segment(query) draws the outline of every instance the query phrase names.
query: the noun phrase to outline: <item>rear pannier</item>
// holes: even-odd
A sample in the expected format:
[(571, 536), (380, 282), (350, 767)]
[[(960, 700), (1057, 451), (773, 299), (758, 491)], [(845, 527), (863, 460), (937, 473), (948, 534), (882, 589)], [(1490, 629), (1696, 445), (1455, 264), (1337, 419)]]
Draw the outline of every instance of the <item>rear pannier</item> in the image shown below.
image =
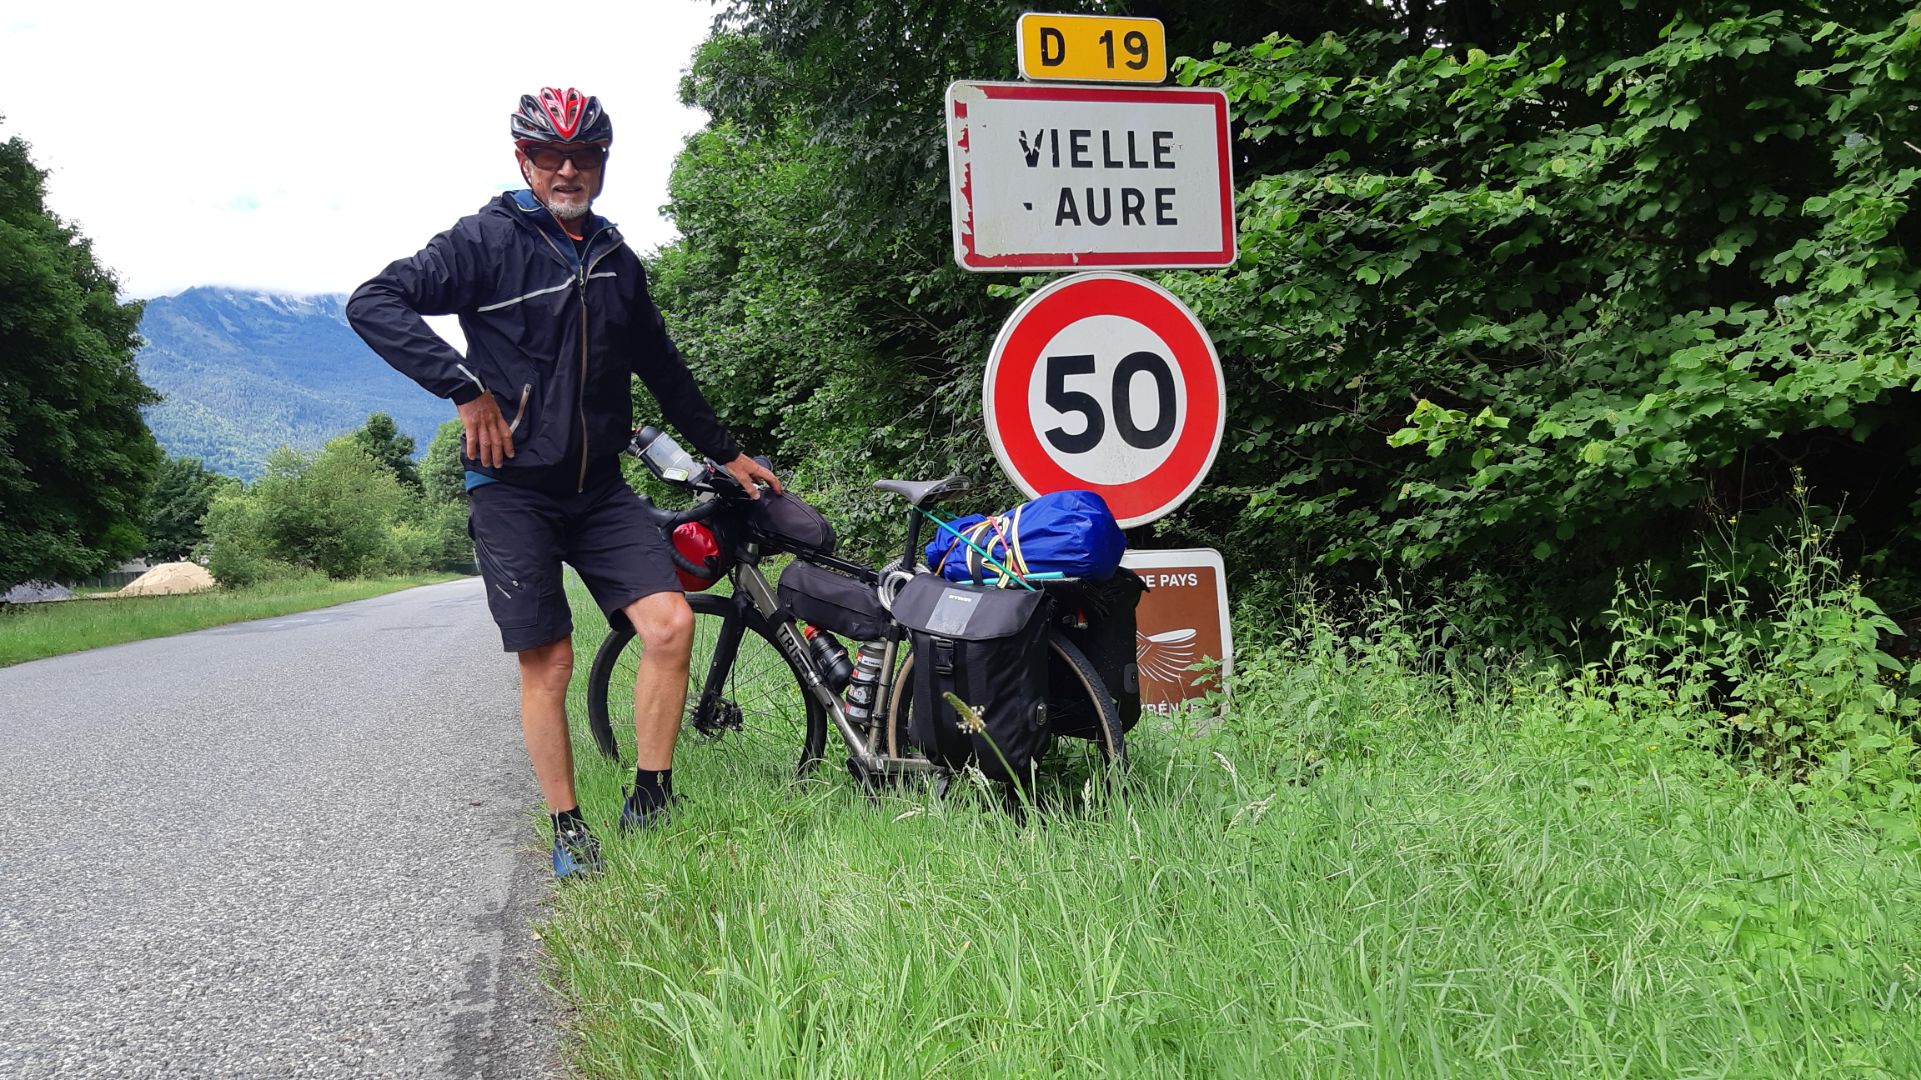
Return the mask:
[[(1132, 730), (1140, 718), (1139, 666), (1137, 660), (1137, 607), (1146, 588), (1137, 575), (1123, 567), (1105, 581), (1083, 581), (1046, 586), (1055, 603), (1054, 632), (1079, 647), (1107, 687), (1117, 707), (1123, 732)], [(1078, 686), (1065, 685), (1062, 673), (1056, 670), (1049, 697), (1050, 721), (1056, 734), (1089, 739), (1099, 738), (1096, 715)]]
[(781, 609), (795, 618), (832, 633), (859, 641), (878, 640), (884, 635), (888, 615), (879, 600), (874, 586), (809, 563), (796, 561), (782, 571), (778, 586), (778, 598)]
[[(973, 762), (991, 779), (1024, 784), (1052, 741), (1047, 719), (1047, 597), (1041, 593), (947, 583), (933, 574), (918, 574), (902, 587), (893, 604), (894, 618), (909, 630), (913, 662), (908, 736), (933, 759), (951, 767)], [(968, 726), (944, 696), (951, 692), (981, 715), (981, 727)]]
[(764, 554), (786, 552), (832, 554), (835, 549), (836, 537), (833, 528), (819, 511), (792, 494), (777, 494), (765, 491), (749, 504), (747, 515), (750, 526), (761, 540)]

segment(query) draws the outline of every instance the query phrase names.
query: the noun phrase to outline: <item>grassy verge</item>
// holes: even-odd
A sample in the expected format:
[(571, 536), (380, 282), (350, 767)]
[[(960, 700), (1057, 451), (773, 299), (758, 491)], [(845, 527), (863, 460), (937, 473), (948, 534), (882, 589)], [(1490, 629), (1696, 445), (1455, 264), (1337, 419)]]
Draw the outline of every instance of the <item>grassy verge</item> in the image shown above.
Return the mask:
[(229, 623), (278, 616), (358, 600), (424, 584), (452, 580), (452, 575), (426, 575), (402, 578), (336, 581), (316, 577), (269, 583), (244, 589), (218, 589), (187, 595), (74, 600), (28, 605), (0, 606), (0, 666), (119, 643), (170, 635)]
[[(684, 742), (675, 782), (692, 800), (668, 828), (623, 841), (604, 828), (611, 870), (603, 880), (561, 890), (544, 937), (579, 1014), (572, 1064), (585, 1076), (1660, 1076), (1921, 1076), (1921, 877), (1912, 848), (1843, 816), (1799, 810), (1784, 789), (1658, 745), (1593, 749), (1569, 724), (1568, 690), (1524, 684), (1467, 686), (1325, 636), (1317, 644), (1249, 649), (1236, 708), (1206, 737), (1139, 729), (1132, 741), (1136, 779), (1127, 805), (1014, 820), (968, 795), (941, 801), (919, 791), (862, 799), (831, 756), (812, 782), (782, 783), (784, 765)], [(595, 825), (611, 824), (623, 774), (579, 744), (583, 803)], [(582, 670), (602, 622), (580, 606)]]

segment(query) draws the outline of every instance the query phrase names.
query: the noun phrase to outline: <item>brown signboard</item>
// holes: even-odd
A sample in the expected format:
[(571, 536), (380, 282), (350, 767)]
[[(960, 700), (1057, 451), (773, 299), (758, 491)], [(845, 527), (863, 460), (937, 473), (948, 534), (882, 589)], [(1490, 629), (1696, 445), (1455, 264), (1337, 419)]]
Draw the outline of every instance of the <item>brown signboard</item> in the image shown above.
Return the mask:
[[(1232, 646), (1227, 610), (1224, 564), (1220, 553), (1211, 549), (1180, 549), (1172, 550), (1129, 550), (1121, 562), (1136, 573), (1149, 588), (1138, 607), (1136, 642), (1142, 711), (1167, 716), (1196, 705), (1204, 694), (1219, 687), (1219, 673), (1231, 670)], [(1219, 667), (1208, 671), (1189, 670), (1196, 664), (1211, 660), (1220, 661)]]

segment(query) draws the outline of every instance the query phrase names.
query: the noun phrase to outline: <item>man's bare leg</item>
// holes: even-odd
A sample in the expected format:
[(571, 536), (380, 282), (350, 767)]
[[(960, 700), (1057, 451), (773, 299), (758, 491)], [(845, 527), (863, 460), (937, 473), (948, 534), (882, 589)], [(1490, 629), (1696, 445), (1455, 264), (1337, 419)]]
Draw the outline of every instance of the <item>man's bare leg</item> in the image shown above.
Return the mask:
[(577, 807), (573, 773), (573, 764), (565, 704), (573, 663), (571, 638), (564, 639), (518, 653), (521, 681), (520, 702), (524, 741), (534, 772), (550, 813)]
[(643, 646), (635, 687), (636, 767), (656, 771), (670, 769), (685, 702), (693, 632), (693, 614), (683, 595), (677, 592), (659, 592), (643, 598), (623, 608)]

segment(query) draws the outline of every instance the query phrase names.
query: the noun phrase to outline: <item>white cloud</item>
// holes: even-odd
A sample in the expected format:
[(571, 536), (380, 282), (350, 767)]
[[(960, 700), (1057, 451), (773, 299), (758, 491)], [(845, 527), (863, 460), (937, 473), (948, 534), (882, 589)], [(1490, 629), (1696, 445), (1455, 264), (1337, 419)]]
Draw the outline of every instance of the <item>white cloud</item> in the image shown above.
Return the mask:
[(544, 85), (575, 86), (602, 99), (617, 128), (607, 185), (596, 205), (644, 252), (673, 239), (673, 227), (659, 216), (673, 155), (705, 119), (678, 104), (677, 85), (715, 12), (707, 0), (543, 6), (489, 2), (434, 4), (348, 2), (314, 7), (222, 1), (164, 5), (95, 2), (37, 8), (32, 16), (0, 24), (0, 139), (18, 134), (33, 144), (34, 161), (48, 171), (49, 207), (81, 228), (131, 297), (162, 295), (203, 283), (297, 292), (344, 292), (505, 189), (520, 186), (505, 126), (519, 95)]

